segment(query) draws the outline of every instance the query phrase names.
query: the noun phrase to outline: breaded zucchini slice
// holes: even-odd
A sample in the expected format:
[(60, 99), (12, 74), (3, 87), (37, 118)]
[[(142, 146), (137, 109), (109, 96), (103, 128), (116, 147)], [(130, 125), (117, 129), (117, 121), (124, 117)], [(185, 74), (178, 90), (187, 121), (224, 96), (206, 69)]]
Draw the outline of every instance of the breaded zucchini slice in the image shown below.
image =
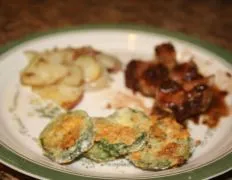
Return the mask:
[(173, 116), (169, 114), (165, 114), (165, 116), (161, 116), (157, 114), (152, 116), (151, 115), (152, 125), (149, 132), (149, 138), (148, 142), (144, 148), (140, 151), (134, 152), (130, 154), (127, 158), (136, 166), (143, 169), (160, 170), (172, 167), (181, 165), (190, 157), (191, 153), (191, 140), (189, 132), (173, 118)]
[(149, 127), (151, 123), (150, 120), (143, 112), (134, 110), (129, 108), (125, 108), (116, 112), (112, 115), (106, 118), (99, 118), (95, 120), (95, 129), (96, 133), (94, 145), (85, 155), (89, 158), (97, 162), (103, 162), (110, 161), (128, 154), (128, 153), (137, 151), (143, 148), (147, 140), (148, 136)]
[(44, 154), (52, 160), (58, 163), (67, 163), (72, 161), (82, 153), (90, 149), (93, 144), (94, 138), (93, 123), (91, 119), (86, 112), (79, 110), (75, 111), (66, 113), (60, 115), (51, 122), (45, 128), (41, 133), (39, 138), (42, 147), (44, 151)]

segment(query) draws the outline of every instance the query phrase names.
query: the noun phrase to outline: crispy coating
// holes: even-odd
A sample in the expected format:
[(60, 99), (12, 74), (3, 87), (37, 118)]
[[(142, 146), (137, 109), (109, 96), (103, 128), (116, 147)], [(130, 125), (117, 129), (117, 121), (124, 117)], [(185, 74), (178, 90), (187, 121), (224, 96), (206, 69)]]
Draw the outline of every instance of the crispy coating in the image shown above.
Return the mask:
[(149, 127), (151, 123), (150, 119), (144, 114), (142, 112), (133, 110), (129, 108), (124, 108), (119, 110), (112, 115), (106, 118), (99, 118), (95, 119), (95, 131), (96, 133), (94, 145), (85, 155), (89, 158), (97, 162), (104, 162), (117, 159), (126, 155), (131, 152), (137, 151), (143, 148), (148, 137), (147, 135), (148, 133)]
[(112, 144), (121, 143), (123, 143), (129, 145), (131, 145), (134, 141), (136, 138), (136, 130), (130, 127), (121, 125), (117, 123), (113, 123), (108, 120), (106, 120), (100, 119), (102, 120), (98, 120), (95, 122), (96, 134), (95, 141), (99, 141), (102, 139), (108, 140), (107, 141)]
[(149, 133), (149, 139), (147, 144), (144, 149), (140, 151), (134, 152), (129, 155), (128, 158), (134, 165), (143, 169), (160, 170), (173, 167), (178, 166), (182, 164), (190, 157), (191, 151), (190, 140), (190, 136), (187, 130), (182, 125), (178, 124), (171, 114), (167, 112), (162, 112), (162, 110), (158, 110), (155, 115), (151, 116), (152, 124)]
[(94, 140), (93, 133), (93, 125), (91, 120), (88, 116), (84, 111), (76, 111), (65, 114), (60, 115), (47, 125), (40, 135), (40, 142), (46, 156), (56, 162), (61, 163), (67, 163), (73, 160), (83, 152), (87, 151), (92, 145)]

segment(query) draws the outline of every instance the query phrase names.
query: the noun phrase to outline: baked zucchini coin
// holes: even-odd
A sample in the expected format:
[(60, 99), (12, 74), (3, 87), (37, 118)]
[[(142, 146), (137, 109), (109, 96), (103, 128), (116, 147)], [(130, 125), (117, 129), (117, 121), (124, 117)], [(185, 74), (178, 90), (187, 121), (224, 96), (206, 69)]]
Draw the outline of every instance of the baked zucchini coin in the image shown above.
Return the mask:
[(40, 135), (40, 142), (46, 156), (58, 163), (69, 163), (77, 157), (82, 153), (90, 149), (93, 144), (94, 138), (93, 123), (91, 119), (86, 112), (79, 110), (75, 111), (66, 113), (60, 115), (47, 125)]
[(112, 115), (106, 118), (101, 118), (95, 119), (95, 129), (96, 133), (94, 145), (86, 154), (87, 157), (97, 162), (104, 162), (116, 159), (128, 154), (128, 153), (137, 151), (142, 149), (146, 142), (147, 141), (149, 128), (151, 123), (150, 120), (143, 112), (134, 110), (129, 108), (125, 108), (119, 110)]
[(189, 133), (184, 127), (176, 122), (172, 115), (167, 114), (161, 117), (155, 113), (151, 118), (152, 122), (152, 125), (150, 129), (148, 142), (144, 148), (140, 151), (134, 152), (129, 155), (128, 158), (134, 165), (142, 169), (159, 170), (181, 165), (190, 157), (191, 153), (191, 141)]

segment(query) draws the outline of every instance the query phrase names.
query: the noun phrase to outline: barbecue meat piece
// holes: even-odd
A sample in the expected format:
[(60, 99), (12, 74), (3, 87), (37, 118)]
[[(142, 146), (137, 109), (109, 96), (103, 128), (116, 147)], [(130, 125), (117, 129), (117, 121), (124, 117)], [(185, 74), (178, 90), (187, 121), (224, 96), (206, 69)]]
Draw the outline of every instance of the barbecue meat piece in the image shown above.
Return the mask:
[(185, 91), (189, 91), (195, 87), (196, 86), (202, 84), (206, 84), (210, 86), (213, 84), (212, 81), (214, 76), (205, 77), (201, 75), (199, 71), (198, 70), (197, 66), (194, 61), (191, 60), (191, 61), (179, 64), (174, 67), (170, 73), (170, 78), (178, 83), (182, 85), (182, 86)]
[(181, 85), (177, 83), (177, 82), (170, 79), (163, 81), (157, 89), (156, 93), (155, 98), (159, 106), (166, 108), (169, 108), (173, 106), (173, 105), (180, 106), (183, 104), (187, 97), (186, 96), (186, 92), (182, 89)]
[(125, 73), (126, 86), (131, 89), (135, 92), (138, 91), (142, 93), (143, 95), (148, 96), (154, 97), (156, 92), (156, 90), (159, 86), (161, 82), (167, 79), (169, 71), (168, 71), (167, 67), (162, 64), (158, 63), (141, 61), (137, 60), (133, 60), (127, 65)]
[[(194, 87), (190, 90), (189, 91), (185, 91), (180, 84), (179, 85), (176, 81), (170, 80), (168, 80), (161, 83), (159, 88), (157, 89), (156, 96), (157, 105), (160, 107), (165, 108), (171, 109), (177, 120), (181, 123), (188, 118), (190, 118), (206, 111), (209, 107), (212, 100), (213, 95), (212, 90), (207, 84), (199, 84)], [(154, 111), (153, 109), (152, 112)]]
[(212, 88), (205, 84), (200, 84), (196, 86), (191, 90), (192, 91), (187, 92), (187, 97), (188, 97), (186, 102), (189, 104), (191, 110), (191, 114), (195, 115), (206, 111), (208, 108), (212, 100), (213, 94)]
[(165, 81), (160, 84), (160, 88), (158, 89), (155, 97), (159, 106), (171, 109), (175, 116), (178, 121), (181, 122), (188, 118), (198, 115), (206, 111), (209, 107), (213, 97), (213, 93), (211, 88), (212, 82), (213, 77), (204, 77), (200, 74), (196, 65), (192, 60), (188, 62), (179, 64), (174, 67), (170, 73), (170, 77), (172, 80)]
[(212, 83), (212, 77), (206, 77), (202, 76), (198, 70), (197, 66), (194, 61), (191, 60), (188, 62), (177, 64), (176, 57), (176, 53), (173, 45), (169, 43), (167, 43), (156, 46), (155, 51), (156, 61), (149, 61), (133, 60), (128, 64), (126, 68), (125, 75), (126, 86), (131, 89), (135, 92), (139, 92), (146, 96), (153, 97), (156, 101), (152, 111), (154, 113), (157, 106), (161, 108), (168, 109), (172, 111), (178, 121), (182, 123), (188, 118), (199, 115), (202, 113), (207, 111), (211, 103), (213, 98)]
[(173, 105), (175, 106), (170, 107), (172, 110), (177, 120), (181, 123), (188, 118), (190, 118), (198, 115), (206, 111), (209, 107), (213, 97), (213, 92), (211, 88), (206, 85), (199, 85), (194, 88), (194, 89), (187, 93), (187, 98), (181, 106)]
[(177, 65), (176, 56), (176, 52), (174, 46), (170, 43), (164, 43), (155, 47), (155, 59), (160, 63), (164, 65), (170, 70), (171, 70)]
[(154, 97), (157, 88), (161, 82), (167, 79), (168, 79), (169, 73), (170, 69), (171, 70), (177, 65), (175, 48), (174, 47), (171, 43), (164, 43), (155, 47), (155, 60), (157, 61), (151, 61), (131, 60), (128, 64), (126, 68), (125, 75), (126, 87), (130, 88), (131, 89), (135, 92), (139, 91), (140, 92), (144, 95), (146, 96), (150, 96)]
[(174, 67), (170, 73), (170, 77), (171, 76), (173, 80), (177, 81), (178, 83), (182, 83), (188, 81), (186, 82), (190, 81), (202, 79), (203, 77), (199, 72), (197, 66), (194, 61), (191, 60), (191, 61), (179, 64)]
[(138, 60), (131, 60), (127, 65), (125, 72), (125, 81), (126, 87), (130, 88), (134, 92), (139, 91), (139, 81), (142, 73), (148, 66), (149, 68), (150, 63), (148, 63)]
[(143, 94), (147, 96), (151, 96), (154, 97), (157, 89), (160, 85), (161, 83), (167, 79), (168, 79), (168, 72), (169, 74), (167, 67), (162, 64), (153, 64), (143, 71), (141, 78), (139, 82), (140, 90), (142, 93)]

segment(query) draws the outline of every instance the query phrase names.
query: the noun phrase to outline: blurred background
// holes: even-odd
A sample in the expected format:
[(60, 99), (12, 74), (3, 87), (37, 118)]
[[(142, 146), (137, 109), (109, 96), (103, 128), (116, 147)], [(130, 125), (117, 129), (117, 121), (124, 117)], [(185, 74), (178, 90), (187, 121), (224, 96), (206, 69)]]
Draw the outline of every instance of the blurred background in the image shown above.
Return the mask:
[(190, 1), (186, 0), (172, 0), (168, 1), (154, 0), (125, 0), (121, 1), (115, 0), (60, 0), (0, 0), (0, 43), (1, 45), (9, 41), (20, 38), (30, 33), (56, 28), (68, 26), (73, 26), (82, 24), (111, 23), (132, 23), (146, 25), (150, 25), (167, 29), (167, 30), (183, 32), (187, 34), (192, 35), (232, 50), (232, 34), (232, 0), (194, 0)]
[[(0, 46), (17, 39), (22, 38), (31, 33), (46, 31), (50, 29), (60, 28), (70, 26), (77, 26), (83, 24), (113, 23), (115, 24), (122, 23), (126, 23), (142, 25), (147, 25), (165, 29), (176, 32), (181, 32), (207, 41), (223, 47), (228, 50), (232, 51), (232, 0), (171, 0), (167, 1), (157, 0), (98, 0), (22, 0), (0, 0)], [(32, 179), (0, 164), (0, 179), (6, 180), (7, 179)], [(232, 179), (232, 171), (214, 179)]]

